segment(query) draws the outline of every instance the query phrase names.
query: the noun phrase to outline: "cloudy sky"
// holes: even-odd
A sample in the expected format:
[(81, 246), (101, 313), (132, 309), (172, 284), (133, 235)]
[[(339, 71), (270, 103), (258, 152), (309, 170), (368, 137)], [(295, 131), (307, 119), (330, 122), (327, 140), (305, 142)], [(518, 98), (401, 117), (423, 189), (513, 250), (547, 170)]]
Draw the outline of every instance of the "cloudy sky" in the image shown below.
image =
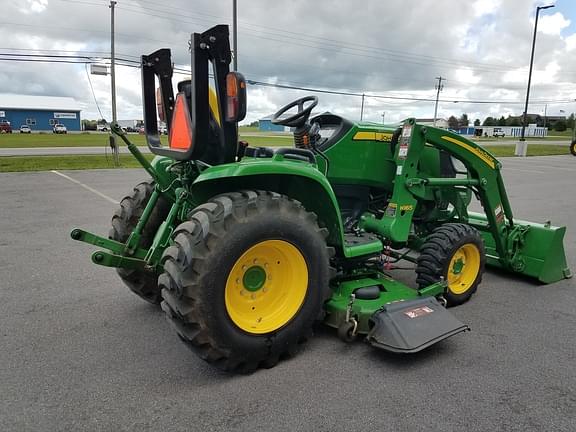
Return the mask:
[[(547, 115), (576, 112), (576, 0), (380, 0), (346, 1), (323, 0), (305, 1), (239, 0), (238, 62), (240, 71), (249, 79), (265, 82), (378, 95), (378, 99), (366, 96), (364, 119), (382, 122), (383, 111), (387, 122), (397, 121), (408, 116), (432, 117), (435, 103), (428, 101), (409, 101), (395, 98), (434, 99), (435, 76), (445, 77), (438, 116), (469, 114), (470, 119), (521, 113), (525, 93), (535, 10), (538, 5), (555, 4), (555, 8), (541, 11), (539, 23), (530, 112), (543, 114), (547, 103)], [(106, 0), (2, 0), (0, 30), (0, 93), (74, 97), (82, 107), (82, 118), (94, 119), (100, 117), (89, 86), (86, 65), (80, 64), (13, 61), (23, 54), (85, 56), (96, 60), (109, 54), (110, 11)], [(231, 23), (232, 0), (119, 0), (116, 9), (117, 57), (134, 60), (161, 47), (169, 47), (179, 68), (189, 68), (188, 38), (191, 32), (200, 32), (215, 24)], [(137, 119), (142, 117), (139, 69), (118, 65), (117, 71), (118, 119)], [(270, 114), (280, 106), (307, 93), (300, 91), (250, 85), (248, 96), (248, 122)], [(360, 118), (361, 97), (319, 94), (321, 111), (330, 110), (353, 119)], [(109, 77), (92, 75), (91, 79), (97, 101), (105, 118), (111, 118)], [(35, 61), (52, 59), (34, 56)]]

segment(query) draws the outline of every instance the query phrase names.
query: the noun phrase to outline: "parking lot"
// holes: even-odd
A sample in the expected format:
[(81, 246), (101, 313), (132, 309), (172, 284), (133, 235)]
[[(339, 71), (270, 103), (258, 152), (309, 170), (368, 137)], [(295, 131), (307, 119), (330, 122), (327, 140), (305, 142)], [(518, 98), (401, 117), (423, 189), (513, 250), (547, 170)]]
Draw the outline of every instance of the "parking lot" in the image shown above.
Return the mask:
[[(89, 261), (93, 248), (70, 240), (69, 231), (76, 226), (105, 235), (116, 204), (138, 181), (146, 178), (144, 171), (134, 169), (0, 174), (1, 205), (0, 210), (0, 431), (132, 430), (136, 431), (245, 430), (282, 431), (572, 431), (576, 430), (576, 278), (547, 286), (488, 269), (477, 294), (467, 304), (450, 310), (473, 329), (418, 354), (403, 356), (381, 353), (360, 342), (347, 346), (337, 339), (334, 331), (321, 327), (299, 355), (271, 369), (240, 376), (221, 373), (197, 358), (178, 339), (159, 310), (131, 294), (112, 269), (97, 267)], [(569, 155), (504, 160), (504, 178), (516, 218), (568, 226), (565, 245), (570, 267), (576, 271), (576, 158)], [(404, 271), (400, 277), (414, 281), (415, 276)]]

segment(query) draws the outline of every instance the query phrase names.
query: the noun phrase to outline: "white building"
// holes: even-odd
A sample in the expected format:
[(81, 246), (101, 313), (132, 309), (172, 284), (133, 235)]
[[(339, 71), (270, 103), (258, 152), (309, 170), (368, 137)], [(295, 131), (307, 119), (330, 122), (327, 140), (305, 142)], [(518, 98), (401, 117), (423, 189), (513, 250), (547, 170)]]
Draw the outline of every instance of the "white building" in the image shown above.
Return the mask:
[[(416, 119), (416, 122), (423, 125), (428, 126), (434, 126), (434, 119), (432, 118), (419, 118), (421, 119)], [(436, 120), (436, 124), (435, 126), (439, 128), (448, 129), (448, 121), (445, 119), (441, 118), (437, 118)]]

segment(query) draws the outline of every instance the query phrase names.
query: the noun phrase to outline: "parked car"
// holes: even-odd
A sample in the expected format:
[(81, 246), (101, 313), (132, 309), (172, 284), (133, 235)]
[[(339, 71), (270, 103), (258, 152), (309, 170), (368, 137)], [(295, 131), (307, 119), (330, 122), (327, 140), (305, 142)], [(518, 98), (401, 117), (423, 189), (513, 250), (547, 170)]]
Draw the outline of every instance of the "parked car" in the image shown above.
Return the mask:
[(53, 128), (53, 133), (58, 134), (67, 134), (67, 128), (62, 124), (55, 124)]
[(21, 134), (22, 133), (26, 133), (30, 134), (31, 132), (31, 128), (27, 125), (21, 125), (19, 130)]
[(9, 122), (5, 121), (1, 121), (3, 122), (0, 122), (0, 133), (12, 133), (12, 128)]
[(493, 137), (505, 137), (505, 134), (503, 130), (495, 129), (493, 133)]
[(109, 130), (108, 125), (104, 124), (105, 125), (98, 124), (97, 127), (97, 131), (106, 132), (110, 131)]

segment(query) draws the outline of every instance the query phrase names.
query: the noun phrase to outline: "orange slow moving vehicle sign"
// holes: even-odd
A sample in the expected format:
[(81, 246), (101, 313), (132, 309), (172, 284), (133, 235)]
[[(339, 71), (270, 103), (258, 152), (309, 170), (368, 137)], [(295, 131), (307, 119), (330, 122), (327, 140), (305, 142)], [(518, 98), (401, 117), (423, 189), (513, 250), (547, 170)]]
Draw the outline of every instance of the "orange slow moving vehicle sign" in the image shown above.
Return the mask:
[(192, 145), (192, 128), (188, 106), (186, 102), (186, 98), (184, 93), (178, 93), (175, 102), (175, 107), (172, 119), (169, 138), (169, 144), (170, 148), (180, 150), (188, 150)]

